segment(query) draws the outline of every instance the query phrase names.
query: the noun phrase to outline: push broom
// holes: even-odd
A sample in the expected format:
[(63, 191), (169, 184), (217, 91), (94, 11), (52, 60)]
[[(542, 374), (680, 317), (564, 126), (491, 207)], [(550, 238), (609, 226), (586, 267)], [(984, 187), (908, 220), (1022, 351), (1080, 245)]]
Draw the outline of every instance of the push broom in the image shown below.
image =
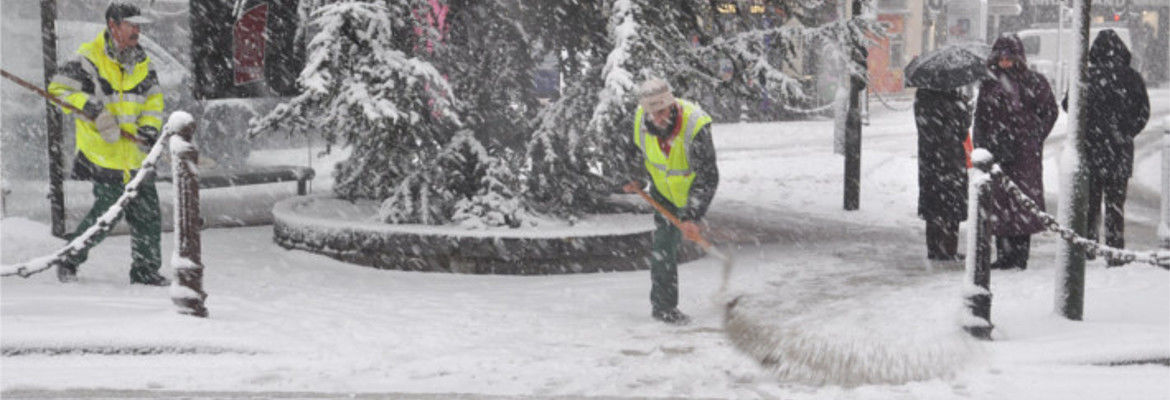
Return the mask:
[[(722, 283), (712, 300), (724, 308), (724, 333), (733, 345), (782, 380), (817, 385), (838, 385), (848, 387), (866, 384), (895, 384), (944, 377), (952, 374), (972, 357), (976, 345), (964, 335), (946, 335), (905, 343), (890, 343), (868, 338), (862, 327), (843, 325), (838, 320), (832, 327), (808, 325), (824, 321), (790, 320), (775, 321), (769, 318), (770, 311), (778, 306), (762, 296), (730, 293), (728, 289), (733, 260), (700, 235), (692, 233), (687, 239), (699, 244), (707, 253), (723, 261)], [(678, 228), (683, 222), (639, 187), (635, 192)]]
[[(92, 123), (95, 121), (76, 107), (52, 95), (43, 89), (0, 68), (0, 76), (10, 80), (20, 86), (31, 91), (52, 102), (78, 115), (82, 118)], [(137, 144), (146, 144), (140, 138), (124, 130), (119, 128), (122, 137), (128, 139)]]
[[(724, 293), (726, 291), (732, 268), (734, 263), (731, 257), (721, 251), (698, 233), (690, 234), (683, 232), (687, 239), (698, 244), (708, 254), (723, 261), (722, 276), (722, 281), (718, 293)], [(682, 222), (679, 218), (669, 211), (661, 204), (655, 200), (641, 188), (637, 188), (635, 192), (651, 205), (662, 215), (670, 221), (675, 226), (681, 228)]]

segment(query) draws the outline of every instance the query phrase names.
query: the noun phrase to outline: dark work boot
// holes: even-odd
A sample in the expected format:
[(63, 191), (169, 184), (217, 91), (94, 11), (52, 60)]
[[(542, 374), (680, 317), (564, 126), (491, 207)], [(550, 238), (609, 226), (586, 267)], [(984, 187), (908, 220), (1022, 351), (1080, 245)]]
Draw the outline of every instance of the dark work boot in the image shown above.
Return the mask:
[(691, 318), (677, 309), (673, 309), (664, 311), (654, 311), (652, 314), (653, 318), (668, 324), (677, 325), (687, 325), (690, 321)]
[(132, 284), (139, 284), (155, 286), (168, 286), (172, 282), (167, 278), (155, 271), (132, 269), (130, 273), (130, 279)]
[(72, 283), (78, 281), (77, 274), (77, 266), (67, 262), (64, 262), (57, 265), (57, 275), (59, 282), (64, 283)]

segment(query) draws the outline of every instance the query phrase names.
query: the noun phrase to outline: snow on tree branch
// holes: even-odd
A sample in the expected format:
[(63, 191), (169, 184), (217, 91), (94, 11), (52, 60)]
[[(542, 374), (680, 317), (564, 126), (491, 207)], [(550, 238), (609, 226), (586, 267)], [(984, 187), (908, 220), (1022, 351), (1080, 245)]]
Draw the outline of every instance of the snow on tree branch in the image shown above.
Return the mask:
[[(309, 43), (309, 56), (298, 80), (302, 92), (261, 119), (253, 122), (249, 133), (254, 134), (290, 124), (321, 128), (327, 127), (326, 139), (333, 144), (339, 131), (348, 141), (399, 122), (418, 123), (427, 112), (457, 123), (458, 119), (451, 110), (451, 89), (444, 78), (430, 62), (406, 54), (394, 43), (401, 40), (403, 17), (391, 14), (392, 9), (381, 3), (349, 1), (323, 5), (312, 12), (312, 23), (317, 31)], [(411, 92), (416, 96), (401, 96)], [(422, 107), (412, 103), (427, 103)]]

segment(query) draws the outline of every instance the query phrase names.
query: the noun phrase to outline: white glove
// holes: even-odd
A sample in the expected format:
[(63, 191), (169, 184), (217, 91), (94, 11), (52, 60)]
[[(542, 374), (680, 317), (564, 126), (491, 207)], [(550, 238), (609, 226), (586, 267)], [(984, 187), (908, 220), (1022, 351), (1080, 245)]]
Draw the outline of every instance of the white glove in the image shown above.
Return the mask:
[(119, 140), (121, 133), (120, 128), (115, 117), (107, 110), (103, 110), (94, 121), (97, 129), (102, 139), (109, 143), (113, 143)]

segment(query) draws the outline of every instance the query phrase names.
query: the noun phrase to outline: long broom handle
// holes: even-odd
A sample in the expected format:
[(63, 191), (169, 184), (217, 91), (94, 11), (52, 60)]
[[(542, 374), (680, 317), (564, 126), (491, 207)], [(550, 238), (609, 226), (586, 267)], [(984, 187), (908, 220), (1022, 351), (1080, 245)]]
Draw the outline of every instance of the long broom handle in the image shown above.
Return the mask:
[[(682, 227), (682, 221), (669, 211), (662, 205), (651, 197), (650, 195), (640, 188), (638, 188), (637, 193), (657, 210), (661, 214), (677, 227)], [(688, 235), (687, 239), (697, 243), (706, 250), (710, 251), (714, 246), (699, 234), (695, 234), (693, 235)]]
[[(63, 101), (37, 86), (14, 75), (5, 70), (0, 69), (0, 75), (12, 81), (18, 85), (34, 92), (46, 99), (76, 114), (85, 120), (92, 123), (95, 121), (87, 115), (81, 110), (74, 106)], [(121, 136), (139, 144), (145, 143), (137, 137), (119, 127)]]
[[(729, 284), (733, 262), (731, 258), (718, 249), (698, 233), (691, 235), (687, 235), (687, 239), (699, 244), (707, 253), (719, 259), (723, 260), (723, 265), (721, 277), (721, 283), (717, 293), (725, 293)], [(637, 193), (646, 201), (650, 204), (662, 215), (677, 227), (681, 228), (682, 221), (658, 202), (653, 199), (650, 195), (640, 188), (637, 188)]]

